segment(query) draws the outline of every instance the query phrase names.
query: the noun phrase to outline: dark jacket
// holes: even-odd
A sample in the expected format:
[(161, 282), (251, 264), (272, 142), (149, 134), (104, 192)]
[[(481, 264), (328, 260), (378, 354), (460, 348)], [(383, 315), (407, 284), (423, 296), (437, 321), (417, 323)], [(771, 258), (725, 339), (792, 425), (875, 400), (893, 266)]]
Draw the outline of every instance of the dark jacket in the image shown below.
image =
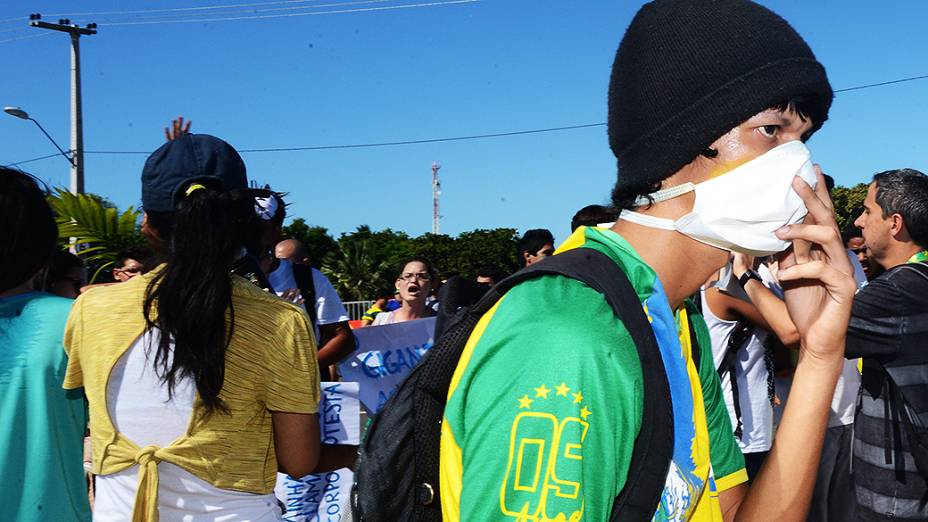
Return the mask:
[[(910, 450), (905, 428), (900, 420), (900, 414), (907, 412), (920, 426), (928, 426), (928, 263), (913, 263), (892, 268), (862, 289), (855, 298), (847, 340), (846, 357), (851, 358), (863, 357), (862, 383), (854, 427), (853, 471), (860, 520), (928, 520), (928, 484), (916, 467)], [(897, 386), (903, 400), (891, 388)]]

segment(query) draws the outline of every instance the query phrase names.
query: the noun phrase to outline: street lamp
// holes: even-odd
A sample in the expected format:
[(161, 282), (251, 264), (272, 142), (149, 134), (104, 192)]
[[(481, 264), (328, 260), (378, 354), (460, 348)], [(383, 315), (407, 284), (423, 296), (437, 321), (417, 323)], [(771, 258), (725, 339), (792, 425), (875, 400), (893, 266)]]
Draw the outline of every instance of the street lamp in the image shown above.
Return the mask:
[[(28, 113), (19, 107), (11, 106), (6, 106), (3, 110), (8, 114), (15, 117), (26, 120), (31, 120), (56, 147), (62, 155), (69, 163), (73, 167), (75, 166), (75, 162), (72, 151), (65, 152), (47, 132), (38, 121), (31, 117), (30, 117)], [(75, 192), (74, 187), (72, 187), (72, 192)]]

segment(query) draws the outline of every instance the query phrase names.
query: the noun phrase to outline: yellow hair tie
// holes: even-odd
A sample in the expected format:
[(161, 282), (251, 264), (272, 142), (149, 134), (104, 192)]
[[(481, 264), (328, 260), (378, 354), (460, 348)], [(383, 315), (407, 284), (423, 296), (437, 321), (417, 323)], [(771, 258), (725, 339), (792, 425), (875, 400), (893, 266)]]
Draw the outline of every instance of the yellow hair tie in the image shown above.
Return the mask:
[(192, 184), (187, 188), (185, 192), (185, 196), (188, 197), (194, 192), (201, 189), (206, 189), (206, 187), (200, 184), (196, 183)]

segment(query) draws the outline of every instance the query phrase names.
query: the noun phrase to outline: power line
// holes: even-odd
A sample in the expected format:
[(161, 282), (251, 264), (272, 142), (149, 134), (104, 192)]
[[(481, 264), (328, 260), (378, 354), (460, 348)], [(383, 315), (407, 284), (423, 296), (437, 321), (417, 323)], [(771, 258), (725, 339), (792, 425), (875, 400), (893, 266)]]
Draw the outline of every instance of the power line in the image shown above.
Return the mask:
[[(287, 13), (262, 15), (198, 17), (206, 13), (197, 13), (186, 15), (175, 15), (190, 17), (185, 19), (155, 19), (128, 21), (100, 22), (97, 26), (144, 25), (171, 23), (192, 23), (239, 20), (264, 19), (285, 17), (353, 13), (440, 6), (456, 4), (473, 3), (481, 0), (441, 0), (443, 1), (364, 8), (306, 12), (300, 13)], [(283, 7), (266, 9), (251, 9), (240, 13), (318, 9), (324, 8), (377, 3), (392, 2), (397, 0), (356, 0), (306, 6)], [(237, 4), (249, 6), (288, 4), (322, 0), (291, 0), (289, 1), (266, 2), (247, 4)], [(48, 33), (16, 37), (0, 40), (0, 44), (40, 37)], [(19, 31), (20, 27), (13, 29), (0, 30), (0, 33)], [(224, 8), (227, 6), (206, 6), (202, 8)], [(234, 15), (238, 12), (216, 13), (216, 14)], [(79, 13), (71, 16), (77, 16), (92, 13)], [(200, 8), (180, 8), (184, 9), (202, 9)], [(154, 11), (169, 11), (167, 10), (150, 10)], [(52, 17), (63, 15), (47, 15)]]
[[(576, 125), (495, 133), (463, 136), (387, 142), (296, 147), (270, 148), (236, 149), (241, 153), (254, 153), (323, 150), (329, 150), (396, 146), (470, 140), (561, 131), (605, 126), (606, 122)], [(149, 155), (152, 151), (119, 151), (97, 150), (85, 150), (84, 154), (119, 155)], [(60, 155), (57, 153), (8, 164), (14, 166), (45, 159)]]
[[(241, 153), (289, 152), (298, 151), (327, 150), (367, 148), (421, 144), (472, 140), (563, 131), (605, 126), (606, 122), (593, 123), (494, 133), (490, 133), (450, 137), (353, 144), (347, 144), (295, 147), (237, 149)], [(922, 75), (894, 80), (839, 89), (833, 91), (837, 93), (859, 90), (924, 79), (928, 79), (928, 75)], [(152, 151), (114, 151), (99, 150), (95, 151), (85, 151), (85, 154), (118, 155), (133, 155), (150, 154)], [(9, 164), (14, 166), (58, 156), (56, 153)]]
[(107, 23), (99, 23), (99, 27), (108, 26), (147, 25), (167, 23), (196, 23), (241, 20), (249, 20), (288, 17), (322, 15), (355, 13), (429, 7), (433, 7), (457, 4), (474, 3), (481, 0), (448, 0), (444, 1), (376, 7), (351, 9), (297, 13), (288, 13), (269, 15), (241, 16), (232, 16), (212, 18), (159, 20), (138, 21)]
[(191, 7), (141, 10), (127, 11), (113, 11), (51, 14), (46, 16), (54, 17), (65, 16), (87, 16), (118, 15), (127, 15), (174, 12), (196, 11), (222, 9), (231, 9), (262, 6), (277, 5), (286, 5), (298, 3), (303, 3), (303, 4), (319, 2), (324, 0), (279, 0), (281, 1), (260, 2), (237, 4), (227, 4)]
[[(461, 136), (384, 142), (312, 146), (294, 147), (235, 149), (241, 153), (290, 152), (296, 151), (327, 150), (382, 147), (470, 140), (560, 131), (602, 126), (607, 125), (604, 123), (585, 124), (525, 130), (496, 133)], [(112, 151), (100, 150), (96, 151), (86, 150), (86, 154), (128, 155), (149, 154), (152, 151)]]
[(274, 148), (252, 149), (244, 149), (240, 152), (252, 153), (321, 150), (327, 150), (361, 148), (381, 147), (446, 142), (471, 140), (552, 132), (606, 126), (605, 122), (595, 123), (515, 131), (496, 133), (449, 137), (374, 143), (354, 144), (319, 146)]
[(28, 39), (41, 37), (43, 36), (47, 36), (52, 33), (37, 33), (39, 34), (34, 34), (12, 38), (0, 40), (0, 44), (5, 43)]
[[(524, 130), (450, 137), (368, 143), (294, 147), (238, 149), (243, 153), (284, 152), (319, 150), (329, 150), (394, 146), (470, 140), (492, 138), (580, 129), (605, 126), (606, 122), (593, 123)], [(835, 90), (835, 93), (852, 91), (924, 79), (928, 79), (928, 75), (924, 75), (852, 87)], [(89, 154), (150, 154), (150, 151), (85, 151)]]
[[(258, 12), (309, 10), (319, 10), (325, 8), (402, 1), (394, 0), (332, 1), (321, 5), (322, 0), (278, 0), (274, 1), (231, 4), (220, 4), (204, 6), (126, 11), (108, 11), (47, 14), (47, 17), (66, 17), (91, 16), (107, 18), (116, 15), (113, 19), (104, 21), (97, 25), (148, 25), (162, 23), (185, 23), (272, 18), (281, 16), (249, 16)], [(452, 4), (476, 2), (480, 0), (465, 0), (447, 1), (439, 1), (391, 6), (379, 9), (364, 9), (337, 11), (323, 11), (315, 14), (337, 14), (357, 12), (437, 6)], [(25, 21), (25, 17), (0, 20), (0, 24)], [(163, 19), (170, 16), (179, 17), (186, 17), (186, 19)], [(310, 13), (288, 15), (291, 16), (304, 16)], [(290, 6), (282, 7), (260, 8), (267, 6)], [(215, 12), (224, 10), (228, 12)]]
[(928, 79), (928, 75), (923, 75), (921, 76), (917, 76), (888, 81), (840, 89), (833, 91), (836, 93), (846, 92), (882, 86), (924, 79)]
[(55, 157), (60, 155), (60, 153), (51, 154), (30, 159), (13, 163), (8, 164), (7, 166), (11, 167), (20, 165), (37, 161), (50, 158)]
[[(203, 6), (174, 8), (115, 11), (73, 12), (45, 14), (48, 18), (63, 17), (92, 16), (97, 17), (111, 15), (145, 16), (160, 13), (172, 13), (219, 10), (226, 9), (242, 9), (252, 7), (259, 7), (275, 5), (310, 4), (325, 1), (323, 0), (279, 0), (273, 1), (211, 5)], [(0, 23), (22, 22), (28, 19), (25, 16), (0, 20)], [(197, 14), (210, 14), (208, 13), (194, 13)]]
[[(229, 9), (221, 12), (187, 12), (164, 14), (141, 13), (141, 17), (110, 17), (104, 16), (98, 25), (115, 25), (133, 21), (137, 26), (144, 22), (150, 25), (160, 23), (171, 23), (183, 20), (190, 22), (207, 22), (215, 20), (219, 17), (237, 15), (248, 16), (256, 13), (282, 11), (299, 11), (320, 10), (331, 7), (345, 7), (354, 5), (373, 4), (389, 2), (397, 3), (397, 0), (358, 0), (354, 1), (338, 1), (333, 3), (262, 8), (229, 8), (225, 6), (214, 6), (218, 9)], [(271, 2), (267, 4), (279, 4), (282, 2)], [(305, 4), (305, 0), (297, 0)], [(54, 17), (59, 15), (48, 15)], [(317, 2), (322, 0), (312, 0)]]

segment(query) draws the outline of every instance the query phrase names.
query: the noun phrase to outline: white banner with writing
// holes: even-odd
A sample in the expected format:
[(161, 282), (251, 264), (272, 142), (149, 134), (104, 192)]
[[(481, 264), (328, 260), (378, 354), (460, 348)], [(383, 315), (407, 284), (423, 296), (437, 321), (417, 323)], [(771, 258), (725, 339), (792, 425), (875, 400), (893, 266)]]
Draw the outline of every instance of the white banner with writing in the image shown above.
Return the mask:
[(436, 319), (432, 317), (399, 323), (357, 329), (353, 331), (356, 343), (356, 350), (350, 357), (339, 363), (339, 372), (346, 381), (357, 381), (360, 386), (360, 401), (370, 413), (377, 413), (404, 379), (416, 365), (428, 349), (432, 348)]
[[(353, 480), (353, 473), (346, 468), (325, 473), (308, 475), (300, 479), (295, 479), (279, 472), (274, 494), (283, 503), (285, 510), (284, 519), (293, 522), (315, 522), (348, 520), (348, 501)], [(319, 410), (320, 437), (323, 444), (359, 444), (360, 432), (359, 384), (355, 382), (321, 382), (323, 396)]]

